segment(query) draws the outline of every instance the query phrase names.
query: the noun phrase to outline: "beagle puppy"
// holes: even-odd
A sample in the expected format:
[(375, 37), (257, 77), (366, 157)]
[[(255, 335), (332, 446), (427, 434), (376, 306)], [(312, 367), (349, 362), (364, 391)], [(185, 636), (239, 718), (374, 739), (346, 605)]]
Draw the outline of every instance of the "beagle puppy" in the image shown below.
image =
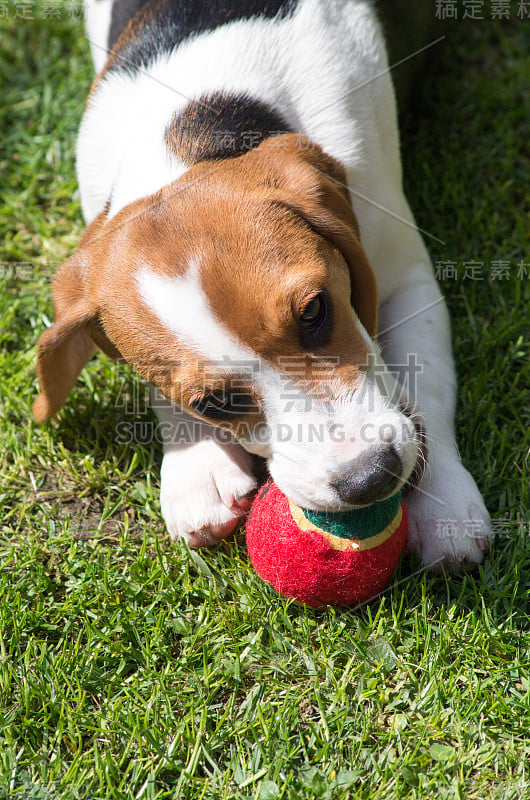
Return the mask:
[(425, 564), (470, 568), (480, 562), (492, 538), (489, 517), (474, 480), (461, 463), (454, 438), (455, 382), (448, 315), (423, 241), (403, 192), (395, 99), (381, 27), (371, 2), (358, 0), (88, 0), (87, 27), (97, 74), (90, 92), (78, 139), (78, 174), (86, 229), (75, 255), (61, 267), (53, 282), (55, 323), (40, 336), (37, 367), (42, 391), (34, 403), (34, 419), (46, 421), (63, 405), (79, 373), (97, 349), (129, 363), (152, 385), (164, 448), (161, 476), (161, 510), (171, 537), (184, 537), (191, 546), (212, 545), (227, 536), (248, 510), (256, 487), (255, 456), (262, 457), (278, 486), (294, 502), (308, 508), (339, 511), (372, 503), (402, 488), (407, 491), (411, 541)]

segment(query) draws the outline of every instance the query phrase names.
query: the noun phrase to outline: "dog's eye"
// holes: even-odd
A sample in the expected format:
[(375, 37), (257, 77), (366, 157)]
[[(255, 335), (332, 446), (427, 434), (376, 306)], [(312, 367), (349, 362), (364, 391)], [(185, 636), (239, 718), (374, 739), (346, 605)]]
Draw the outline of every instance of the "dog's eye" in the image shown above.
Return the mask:
[(327, 341), (331, 332), (331, 324), (332, 310), (330, 298), (325, 291), (321, 291), (310, 298), (303, 307), (300, 312), (299, 318), (301, 342), (304, 347), (311, 349), (318, 346), (324, 345)]
[(199, 414), (218, 420), (229, 420), (235, 416), (246, 413), (254, 409), (254, 405), (250, 396), (242, 393), (232, 393), (216, 392), (195, 398), (190, 401), (190, 406)]
[(327, 309), (325, 299), (323, 293), (319, 293), (309, 300), (302, 311), (300, 319), (302, 324), (307, 331), (315, 332), (322, 325), (326, 318), (327, 314)]

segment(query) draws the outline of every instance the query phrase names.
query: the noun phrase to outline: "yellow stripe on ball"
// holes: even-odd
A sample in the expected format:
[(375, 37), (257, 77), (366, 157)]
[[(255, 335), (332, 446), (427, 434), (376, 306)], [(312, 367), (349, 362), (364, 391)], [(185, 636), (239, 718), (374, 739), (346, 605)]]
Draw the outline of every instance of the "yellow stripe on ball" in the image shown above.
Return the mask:
[(312, 523), (306, 516), (300, 507), (289, 501), (289, 508), (294, 519), (300, 530), (319, 532), (334, 550), (345, 551), (353, 550), (358, 552), (371, 549), (381, 544), (391, 537), (400, 525), (402, 518), (402, 508), (400, 504), (397, 513), (391, 522), (380, 532), (368, 538), (359, 540), (342, 538), (320, 528)]

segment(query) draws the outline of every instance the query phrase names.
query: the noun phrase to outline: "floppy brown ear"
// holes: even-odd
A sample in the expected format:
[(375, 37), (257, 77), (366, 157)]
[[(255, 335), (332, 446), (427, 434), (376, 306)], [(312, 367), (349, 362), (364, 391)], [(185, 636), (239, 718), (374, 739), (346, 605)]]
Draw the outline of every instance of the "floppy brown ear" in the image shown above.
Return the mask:
[(42, 392), (34, 402), (32, 410), (36, 422), (45, 422), (59, 410), (71, 391), (80, 372), (95, 353), (99, 347), (111, 357), (117, 358), (120, 354), (107, 338), (99, 322), (96, 300), (90, 294), (88, 282), (90, 267), (89, 242), (100, 227), (101, 221), (99, 220), (88, 228), (81, 240), (78, 252), (60, 268), (53, 281), (54, 324), (43, 332), (38, 342), (37, 370)]
[(360, 243), (358, 226), (349, 197), (346, 174), (340, 162), (326, 154), (321, 148), (305, 137), (295, 134), (285, 134), (267, 139), (253, 152), (265, 155), (270, 167), (281, 174), (281, 186), (288, 189), (287, 194), (278, 191), (278, 201), (306, 220), (312, 228), (340, 250), (349, 268), (351, 287), (351, 303), (364, 327), (371, 337), (375, 337), (377, 330), (377, 284), (373, 270)]
[(78, 265), (78, 257), (74, 256), (62, 266), (54, 279), (53, 288), (55, 322), (52, 326), (44, 331), (39, 340), (37, 367), (41, 390), (33, 405), (33, 416), (37, 422), (44, 422), (56, 413), (63, 404), (70, 392), (81, 370), (95, 353), (98, 348), (89, 333), (89, 326), (96, 321), (97, 309), (92, 306), (86, 295)]

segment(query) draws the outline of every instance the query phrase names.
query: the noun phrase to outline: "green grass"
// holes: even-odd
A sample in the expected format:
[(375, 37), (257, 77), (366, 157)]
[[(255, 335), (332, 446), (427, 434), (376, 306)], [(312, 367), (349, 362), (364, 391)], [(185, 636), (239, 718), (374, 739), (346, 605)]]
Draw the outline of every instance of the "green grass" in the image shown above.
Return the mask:
[[(48, 281), (57, 263), (73, 252), (82, 227), (74, 169), (75, 136), (92, 74), (80, 24), (67, 16), (22, 20), (12, 13), (0, 21), (1, 64), (4, 92), (0, 112), (1, 355), (0, 464), (0, 797), (33, 800), (83, 798), (334, 798), (530, 798), (530, 652), (528, 509), (528, 278), (516, 274), (520, 260), (530, 269), (528, 242), (529, 163), (523, 156), (528, 137), (528, 22), (456, 24), (425, 81), (418, 112), (404, 120), (404, 157), (407, 190), (420, 226), (446, 243), (428, 240), (434, 262), (456, 262), (458, 277), (441, 279), (452, 316), (460, 385), (457, 424), (462, 457), (477, 479), (496, 524), (498, 539), (487, 563), (474, 575), (428, 575), (412, 556), (401, 565), (393, 590), (371, 605), (349, 612), (306, 610), (272, 594), (251, 571), (241, 538), (212, 552), (191, 553), (165, 538), (158, 505), (160, 447), (121, 442), (116, 429), (122, 419), (135, 420), (124, 405), (141, 385), (131, 373), (102, 357), (92, 362), (57, 419), (40, 428), (30, 421), (30, 404), (36, 393), (35, 344), (52, 313)], [(464, 262), (483, 262), (483, 280), (464, 277)], [(494, 281), (491, 263), (509, 261), (508, 277)]]

